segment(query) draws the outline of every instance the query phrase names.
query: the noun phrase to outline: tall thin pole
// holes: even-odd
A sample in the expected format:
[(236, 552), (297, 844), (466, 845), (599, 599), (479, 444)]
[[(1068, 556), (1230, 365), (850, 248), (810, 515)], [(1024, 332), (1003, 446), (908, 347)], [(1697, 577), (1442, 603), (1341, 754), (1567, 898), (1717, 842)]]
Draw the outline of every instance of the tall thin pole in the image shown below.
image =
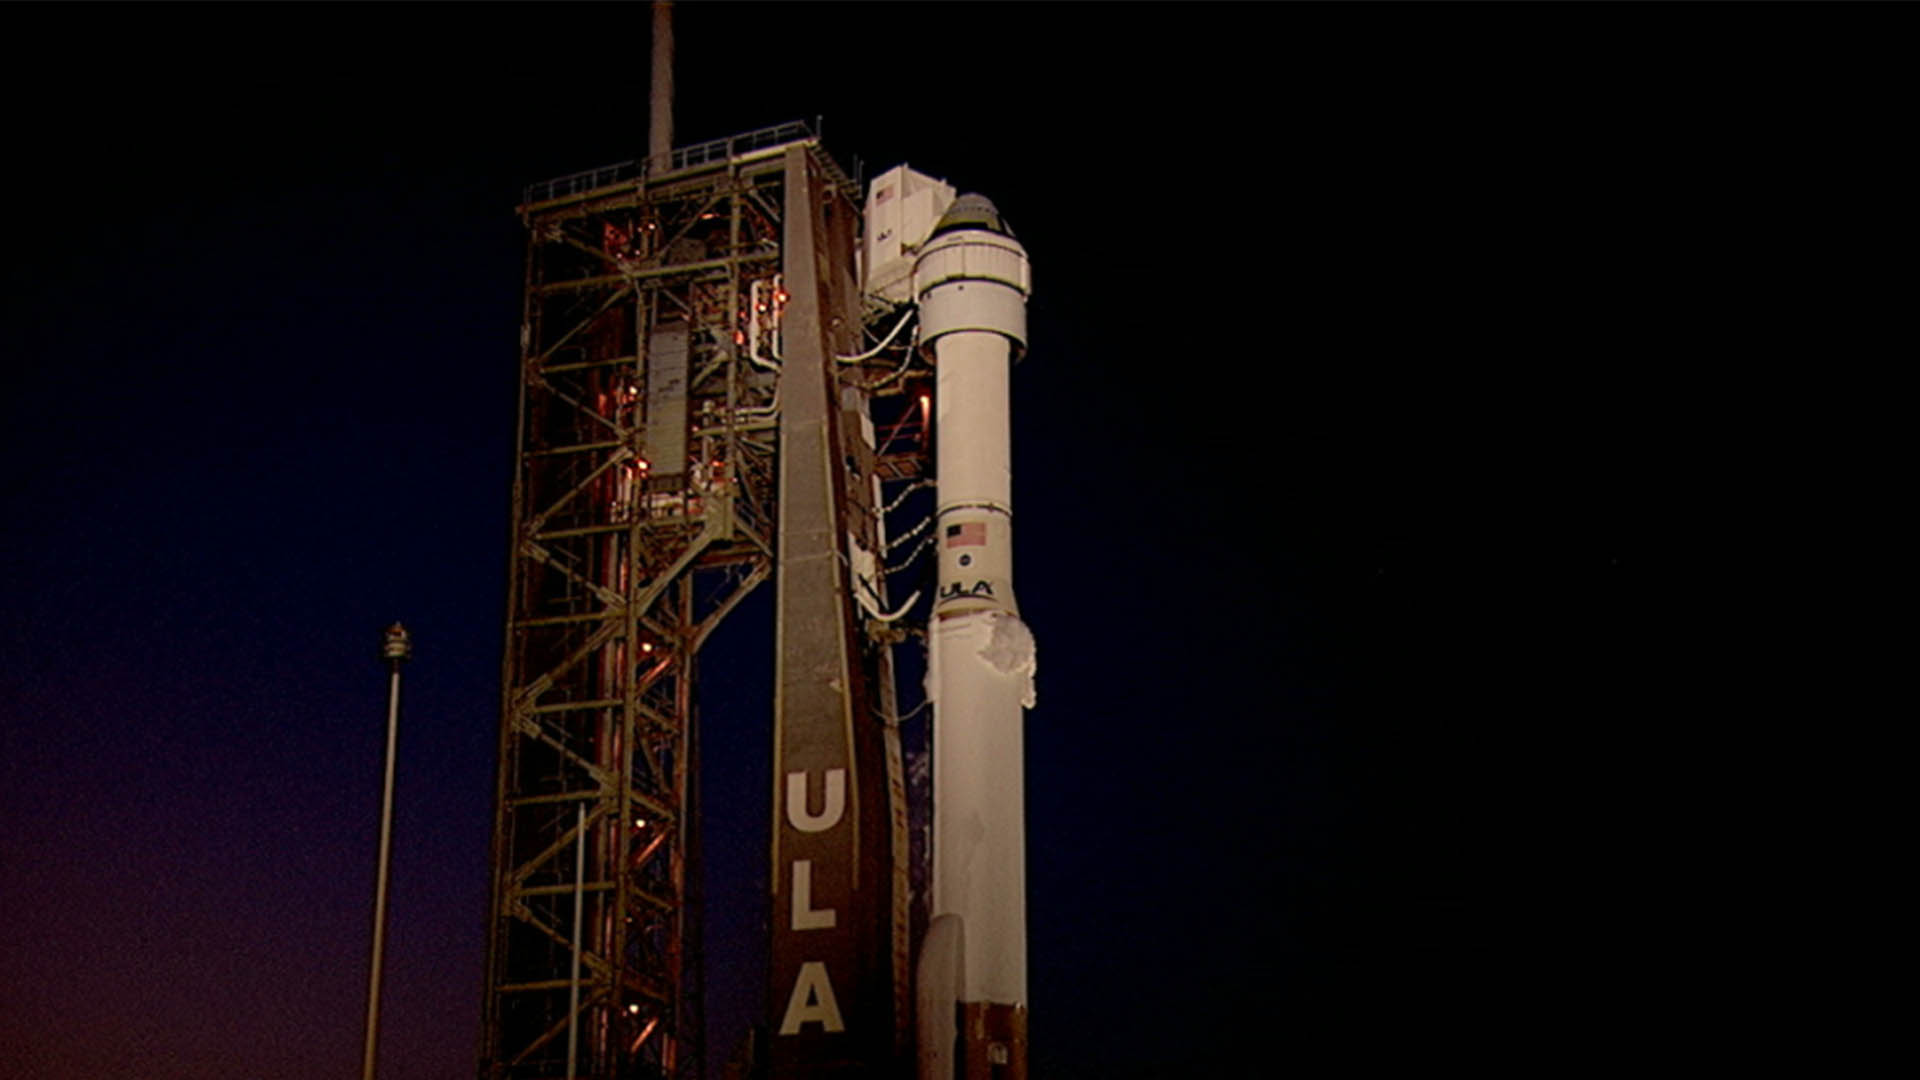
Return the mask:
[(373, 1080), (375, 1074), (391, 842), (395, 777), (395, 765), (402, 663), (410, 657), (410, 639), (401, 624), (396, 622), (386, 632), (382, 656), (388, 663), (390, 674), (389, 698), (382, 812), (374, 908), (372, 946), (363, 1059), (363, 1080)]
[(650, 169), (655, 172), (663, 172), (667, 169), (673, 142), (673, 64), (674, 50), (672, 20), (672, 4), (666, 0), (655, 0), (652, 6), (652, 45), (649, 129), (649, 147)]
[(583, 888), (585, 868), (587, 804), (583, 802), (578, 805), (576, 833), (575, 872), (573, 904), (572, 945), (568, 1022), (567, 1057), (567, 1079), (572, 1080), (577, 1076), (577, 1016), (579, 1008), (583, 913)]

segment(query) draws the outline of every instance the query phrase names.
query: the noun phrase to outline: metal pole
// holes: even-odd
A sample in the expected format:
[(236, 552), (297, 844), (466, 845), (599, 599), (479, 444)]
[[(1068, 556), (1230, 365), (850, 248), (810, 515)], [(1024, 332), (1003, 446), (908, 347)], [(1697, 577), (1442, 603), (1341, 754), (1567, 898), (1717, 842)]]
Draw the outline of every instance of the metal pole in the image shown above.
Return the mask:
[(386, 632), (382, 655), (390, 669), (389, 699), (382, 812), (376, 884), (371, 958), (363, 1062), (363, 1080), (373, 1080), (375, 1073), (391, 841), (398, 717), (402, 663), (410, 656), (410, 640), (402, 625), (396, 621)]
[(583, 911), (583, 886), (585, 865), (587, 804), (582, 801), (577, 810), (575, 874), (573, 905), (572, 950), (568, 1023), (567, 1079), (572, 1080), (577, 1076), (577, 1015), (579, 1006)]
[(674, 90), (673, 71), (674, 49), (672, 18), (672, 4), (666, 0), (655, 0), (652, 9), (652, 48), (649, 141), (649, 172), (658, 174), (667, 171), (673, 146), (673, 102)]

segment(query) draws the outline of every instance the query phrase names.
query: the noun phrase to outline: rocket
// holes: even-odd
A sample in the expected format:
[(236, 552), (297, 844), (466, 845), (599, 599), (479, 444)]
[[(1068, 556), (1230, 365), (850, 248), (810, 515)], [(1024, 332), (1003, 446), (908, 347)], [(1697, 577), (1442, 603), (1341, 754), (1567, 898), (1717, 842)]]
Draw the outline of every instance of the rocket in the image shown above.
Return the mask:
[(919, 1069), (922, 1080), (1020, 1080), (1026, 1076), (1027, 975), (1024, 854), (1023, 708), (1033, 705), (1034, 639), (1018, 614), (1013, 588), (1009, 381), (1011, 363), (1026, 345), (1026, 302), (1032, 287), (1026, 252), (988, 199), (971, 193), (953, 200), (918, 250), (910, 279), (919, 314), (919, 344), (935, 369), (938, 587), (930, 621), (929, 693), (933, 703), (933, 914), (916, 980)]

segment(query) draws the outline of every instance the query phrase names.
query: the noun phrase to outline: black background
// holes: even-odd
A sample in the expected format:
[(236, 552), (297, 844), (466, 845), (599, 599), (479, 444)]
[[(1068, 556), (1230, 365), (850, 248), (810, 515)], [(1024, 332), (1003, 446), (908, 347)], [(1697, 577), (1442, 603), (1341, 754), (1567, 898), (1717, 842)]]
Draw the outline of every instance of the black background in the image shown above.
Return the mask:
[[(1839, 102), (1878, 100), (1881, 69), (1810, 41), (1756, 52), (1701, 14), (1659, 27), (1640, 9), (688, 4), (678, 9), (680, 144), (822, 114), (828, 148), (872, 174), (901, 161), (995, 200), (1033, 256), (1032, 352), (1014, 378), (1020, 599), (1040, 642), (1039, 705), (1027, 721), (1033, 1069), (1037, 1077), (1238, 1075), (1249, 1058), (1312, 1074), (1390, 1060), (1517, 1071), (1619, 1058), (1696, 1022), (1700, 953), (1668, 796), (1682, 748), (1669, 683), (1697, 596), (1659, 577), (1718, 485), (1696, 454), (1746, 369), (1793, 351), (1800, 321), (1779, 299), (1790, 248), (1838, 227), (1825, 164), (1893, 150), (1841, 127)], [(645, 5), (36, 9), (55, 26), (13, 41), (6, 178), (0, 604), (0, 1055), (28, 1077), (337, 1076), (358, 1057), (385, 691), (376, 644), (395, 617), (416, 634), (402, 732), (383, 1076), (467, 1076), (477, 1044), (522, 248), (513, 208), (524, 184), (644, 152), (649, 49)], [(706, 672), (712, 1054), (724, 1056), (763, 1007), (756, 955), (764, 912), (770, 588), (716, 637)]]

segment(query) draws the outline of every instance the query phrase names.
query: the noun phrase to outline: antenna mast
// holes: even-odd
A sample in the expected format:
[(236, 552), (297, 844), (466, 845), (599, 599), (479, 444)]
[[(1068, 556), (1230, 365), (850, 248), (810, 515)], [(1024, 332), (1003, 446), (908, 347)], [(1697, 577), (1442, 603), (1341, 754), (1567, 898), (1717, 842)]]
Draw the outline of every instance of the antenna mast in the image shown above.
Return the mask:
[(673, 145), (673, 69), (674, 47), (672, 20), (672, 3), (667, 0), (656, 0), (652, 5), (652, 46), (648, 165), (655, 174), (666, 170)]

